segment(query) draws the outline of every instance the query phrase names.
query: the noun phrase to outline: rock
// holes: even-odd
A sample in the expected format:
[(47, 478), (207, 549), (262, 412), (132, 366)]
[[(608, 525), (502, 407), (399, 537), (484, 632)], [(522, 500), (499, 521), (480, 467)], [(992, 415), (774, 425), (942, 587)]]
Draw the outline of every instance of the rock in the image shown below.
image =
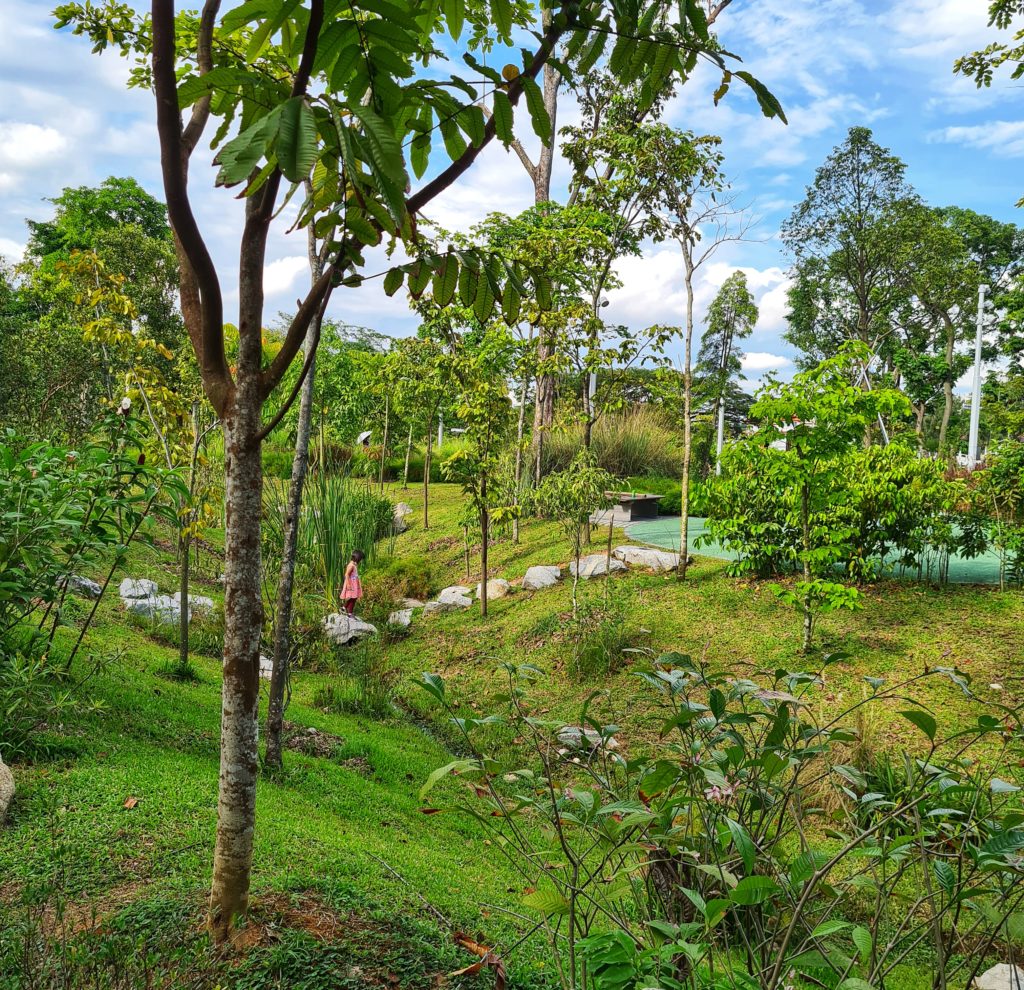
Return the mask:
[[(198, 612), (203, 613), (207, 613), (213, 610), (214, 606), (214, 601), (209, 597), (189, 593), (189, 604), (190, 612), (194, 613)], [(175, 602), (180, 604), (181, 596), (181, 592), (176, 592), (172, 597)]]
[(3, 763), (2, 758), (0, 758), (0, 826), (3, 825), (6, 819), (8, 809), (15, 795), (15, 784), (12, 771)]
[[(511, 586), (507, 580), (499, 578), (494, 578), (487, 581), (487, 596), (489, 601), (499, 599), (508, 595), (511, 590)], [(477, 598), (482, 597), (482, 583), (477, 584)]]
[(273, 667), (273, 659), (261, 654), (259, 658), (259, 662), (260, 666), (259, 675), (261, 679), (268, 680), (272, 679)]
[(1024, 970), (1008, 964), (997, 964), (980, 976), (976, 978), (972, 985), (975, 990), (1024, 990)]
[(405, 628), (411, 625), (413, 608), (406, 608), (393, 611), (388, 615), (388, 624)]
[(377, 631), (376, 627), (354, 616), (349, 616), (345, 613), (333, 613), (324, 619), (324, 628), (327, 638), (336, 645), (344, 645), (368, 635), (375, 635)]
[(152, 598), (158, 594), (158, 587), (155, 582), (147, 579), (137, 579), (125, 578), (119, 586), (119, 595), (123, 600)]
[(180, 603), (169, 596), (163, 595), (155, 595), (144, 598), (129, 598), (124, 600), (125, 607), (131, 612), (146, 619), (165, 624), (176, 624), (180, 621), (181, 609)]
[(523, 578), (521, 586), (524, 590), (542, 590), (554, 586), (561, 577), (561, 568), (553, 565), (539, 565), (530, 567)]
[(66, 583), (69, 590), (77, 593), (92, 599), (97, 599), (101, 597), (103, 589), (97, 582), (79, 575), (70, 575), (66, 579)]
[(401, 600), (403, 609), (415, 609), (424, 607), (424, 602), (413, 598), (405, 598)]
[(613, 550), (613, 556), (631, 566), (647, 568), (657, 573), (672, 571), (679, 567), (679, 553), (638, 546), (625, 545), (617, 547)]
[(393, 527), (396, 534), (404, 533), (408, 528), (407, 517), (413, 514), (413, 510), (406, 502), (400, 502), (395, 505), (393, 516)]
[[(579, 578), (588, 579), (608, 573), (608, 563), (606, 553), (589, 555), (581, 558), (579, 562)], [(610, 570), (613, 572), (626, 570), (626, 564), (612, 557)], [(576, 575), (576, 561), (569, 563), (569, 570), (571, 574)]]
[(447, 608), (465, 608), (471, 606), (472, 602), (472, 588), (457, 585), (444, 588), (437, 597), (437, 602)]
[(600, 733), (592, 728), (575, 726), (564, 726), (557, 733), (558, 741), (567, 748), (579, 750), (596, 750), (601, 749), (614, 750), (619, 748), (619, 744), (614, 737), (603, 738)]

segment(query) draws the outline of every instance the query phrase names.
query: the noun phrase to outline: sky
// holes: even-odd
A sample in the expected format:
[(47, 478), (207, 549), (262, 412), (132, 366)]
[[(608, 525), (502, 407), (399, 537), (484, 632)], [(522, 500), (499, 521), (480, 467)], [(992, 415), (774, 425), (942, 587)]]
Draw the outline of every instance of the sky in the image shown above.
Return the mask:
[[(790, 123), (764, 119), (751, 95), (738, 82), (716, 108), (711, 96), (718, 79), (700, 69), (666, 108), (665, 122), (701, 134), (721, 135), (726, 171), (737, 197), (756, 221), (745, 242), (726, 245), (697, 275), (696, 294), (698, 320), (728, 274), (740, 267), (746, 274), (761, 311), (757, 327), (746, 343), (745, 372), (751, 383), (770, 370), (784, 378), (793, 372), (794, 349), (784, 340), (788, 259), (777, 230), (814, 177), (814, 171), (852, 126), (864, 126), (907, 163), (907, 178), (925, 200), (936, 206), (955, 204), (1013, 222), (1020, 218), (1013, 205), (1024, 192), (1020, 166), (1024, 153), (1024, 118), (1020, 115), (1021, 87), (1004, 76), (982, 91), (951, 72), (955, 57), (993, 41), (994, 31), (986, 27), (988, 0), (735, 0), (718, 21), (719, 38), (780, 99)], [(0, 254), (19, 259), (27, 237), (26, 218), (43, 219), (53, 212), (47, 200), (68, 186), (100, 183), (108, 175), (133, 176), (155, 196), (162, 198), (152, 95), (126, 87), (128, 65), (114, 52), (94, 57), (86, 40), (52, 28), (50, 4), (36, 0), (0, 0), (0, 249)], [(678, 246), (649, 244), (641, 257), (623, 259), (618, 268), (623, 287), (610, 293), (605, 319), (638, 330), (656, 324), (681, 324), (685, 298)], [(447, 229), (466, 229), (494, 210), (515, 213), (532, 204), (532, 185), (515, 155), (494, 142), (461, 181), (432, 204), (426, 214)], [(214, 189), (210, 155), (204, 148), (193, 163), (190, 184), (200, 225), (224, 278), (227, 319), (238, 299), (232, 278), (242, 208), (229, 190)], [(278, 312), (293, 309), (308, 280), (304, 233), (286, 234), (286, 215), (273, 233), (266, 256), (267, 322)], [(333, 318), (398, 336), (413, 333), (416, 323), (401, 294), (387, 299), (377, 280), (364, 287), (336, 292), (330, 309)], [(555, 199), (563, 195), (569, 169), (558, 160), (554, 177)], [(559, 127), (576, 119), (571, 97), (559, 104)], [(368, 268), (386, 267), (379, 252), (368, 256)]]

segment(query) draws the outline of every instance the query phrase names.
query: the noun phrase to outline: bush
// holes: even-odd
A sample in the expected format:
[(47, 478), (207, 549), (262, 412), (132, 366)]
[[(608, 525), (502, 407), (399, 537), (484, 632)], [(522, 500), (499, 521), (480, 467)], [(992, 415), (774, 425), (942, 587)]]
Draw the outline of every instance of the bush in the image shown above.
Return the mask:
[(262, 452), (262, 463), (264, 476), (284, 480), (290, 480), (292, 471), (294, 452), (289, 450), (271, 448), (264, 445)]
[[(466, 445), (459, 439), (447, 439), (440, 448), (432, 447), (430, 480), (432, 484), (446, 481), (441, 465)], [(409, 483), (422, 484), (425, 458), (425, 446), (414, 446), (410, 457), (409, 474)], [(404, 476), (405, 452), (404, 446), (401, 450), (393, 452), (385, 465), (385, 480), (402, 481)]]
[(393, 712), (392, 700), (399, 672), (389, 662), (385, 651), (380, 643), (371, 638), (363, 640), (355, 646), (339, 648), (335, 652), (338, 674), (335, 682), (317, 692), (314, 701), (314, 706), (341, 714), (358, 714), (373, 718), (384, 718)]
[(36, 750), (45, 752), (46, 748), (37, 734), (41, 728), (74, 705), (74, 698), (66, 671), (55, 665), (47, 651), (45, 637), (36, 635), (21, 637), (12, 636), (0, 641), (0, 748), (0, 754), (7, 763)]
[[(593, 426), (591, 448), (600, 467), (617, 477), (653, 475), (672, 477), (682, 476), (682, 447), (679, 439), (662, 411), (649, 405), (641, 405), (628, 412), (603, 416)], [(583, 445), (583, 426), (577, 423), (567, 428), (554, 431), (545, 439), (542, 466), (545, 473), (564, 470)]]
[(618, 594), (617, 588), (610, 601), (602, 603), (583, 603), (579, 610), (574, 630), (574, 652), (571, 663), (571, 675), (583, 680), (599, 679), (611, 676), (625, 667), (632, 656), (645, 652), (644, 647), (650, 633), (631, 620), (634, 611), (631, 596)]
[(369, 582), (387, 589), (394, 599), (412, 598), (426, 601), (433, 592), (436, 582), (436, 577), (431, 562), (423, 555), (411, 555), (402, 557), (390, 557), (375, 564), (369, 573)]

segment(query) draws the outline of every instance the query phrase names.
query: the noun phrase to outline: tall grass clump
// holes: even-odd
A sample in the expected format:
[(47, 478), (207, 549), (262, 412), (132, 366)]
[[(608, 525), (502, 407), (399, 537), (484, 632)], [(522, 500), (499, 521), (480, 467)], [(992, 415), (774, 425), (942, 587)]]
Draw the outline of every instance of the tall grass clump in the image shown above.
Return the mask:
[[(368, 565), (372, 563), (379, 549), (378, 542), (393, 535), (393, 504), (370, 487), (347, 476), (317, 471), (306, 482), (300, 520), (296, 566), (296, 578), (301, 585), (322, 596), (330, 606), (335, 604), (344, 581), (344, 572), (354, 550), (363, 550)], [(269, 552), (279, 560), (282, 543), (287, 494), (283, 486), (268, 485), (265, 518), (265, 543)], [(276, 562), (272, 562), (270, 570), (276, 577)]]
[[(599, 466), (616, 477), (652, 475), (677, 477), (682, 471), (682, 448), (664, 413), (650, 406), (640, 405), (626, 412), (604, 415), (594, 425), (591, 445)], [(545, 473), (565, 470), (584, 443), (582, 424), (575, 423), (548, 435), (543, 450)]]

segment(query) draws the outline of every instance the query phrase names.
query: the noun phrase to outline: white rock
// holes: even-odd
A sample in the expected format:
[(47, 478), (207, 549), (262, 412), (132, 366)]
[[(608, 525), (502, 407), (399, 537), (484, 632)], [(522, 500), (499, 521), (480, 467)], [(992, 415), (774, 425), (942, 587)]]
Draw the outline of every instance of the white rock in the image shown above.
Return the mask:
[(404, 533), (408, 528), (407, 517), (413, 514), (413, 510), (406, 502), (400, 502), (395, 505), (393, 516), (393, 526), (395, 533)]
[(521, 586), (524, 590), (542, 590), (554, 586), (561, 577), (561, 568), (553, 565), (539, 565), (530, 567), (523, 578)]
[(9, 806), (15, 795), (15, 784), (12, 772), (3, 762), (0, 757), (0, 825), (4, 824)]
[(273, 672), (273, 659), (261, 654), (259, 658), (260, 669), (259, 674), (260, 678), (266, 680), (270, 680)]
[(97, 599), (101, 597), (103, 589), (97, 582), (79, 575), (70, 575), (66, 580), (67, 585), (69, 590), (80, 594), (87, 598)]
[(437, 602), (442, 606), (446, 608), (465, 608), (471, 606), (472, 602), (471, 595), (473, 590), (469, 587), (456, 585), (443, 589), (437, 597)]
[[(214, 606), (214, 601), (209, 597), (189, 593), (189, 607), (191, 612), (209, 612), (213, 610)], [(181, 592), (176, 592), (172, 597), (175, 602), (180, 604), (181, 598)]]
[(388, 621), (390, 625), (398, 626), (407, 628), (411, 625), (413, 608), (406, 608), (393, 611), (389, 614)]
[(137, 579), (125, 578), (119, 586), (119, 595), (123, 600), (136, 599), (146, 599), (157, 595), (158, 587), (155, 582), (147, 579)]
[[(507, 596), (511, 590), (511, 586), (507, 580), (500, 578), (488, 579), (487, 586), (487, 594), (488, 600), (495, 600)], [(478, 598), (482, 597), (482, 582), (477, 585), (476, 593)]]
[(626, 545), (617, 547), (613, 551), (613, 556), (629, 565), (651, 569), (656, 573), (673, 571), (679, 567), (679, 553), (638, 546)]
[(424, 607), (424, 602), (413, 598), (404, 598), (402, 601), (402, 607), (406, 609), (415, 609)]
[(975, 979), (973, 986), (976, 990), (1024, 990), (1024, 970), (1008, 964), (997, 964)]
[[(579, 578), (584, 579), (605, 575), (608, 571), (608, 563), (606, 554), (593, 554), (581, 558), (579, 564)], [(622, 571), (626, 570), (626, 565), (613, 557), (611, 561), (611, 572)], [(570, 574), (576, 575), (576, 562), (572, 561), (569, 565)]]
[(331, 613), (324, 621), (324, 628), (327, 638), (337, 645), (344, 645), (368, 635), (375, 635), (377, 631), (376, 627), (354, 616), (350, 616), (345, 613)]
[(129, 598), (124, 600), (125, 607), (133, 613), (149, 620), (164, 624), (175, 624), (180, 621), (181, 611), (180, 603), (169, 596), (163, 595), (155, 595), (144, 598)]
[(558, 741), (568, 748), (577, 750), (582, 749), (594, 750), (599, 749), (614, 750), (619, 748), (619, 744), (614, 737), (603, 738), (594, 728), (574, 726), (564, 726), (557, 733)]

